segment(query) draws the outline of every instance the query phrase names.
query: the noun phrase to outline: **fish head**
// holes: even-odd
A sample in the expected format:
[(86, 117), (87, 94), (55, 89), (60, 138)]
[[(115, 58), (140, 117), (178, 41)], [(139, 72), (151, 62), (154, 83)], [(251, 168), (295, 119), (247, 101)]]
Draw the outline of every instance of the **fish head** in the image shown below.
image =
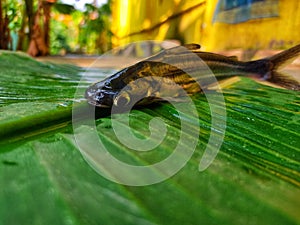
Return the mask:
[(142, 71), (144, 71), (144, 65), (135, 64), (137, 65), (126, 68), (107, 78), (99, 82), (93, 84), (87, 89), (85, 93), (85, 97), (91, 105), (101, 108), (112, 108), (113, 106), (120, 107), (128, 107), (133, 105), (131, 103), (140, 101), (137, 99), (142, 99), (146, 97), (151, 94), (151, 88), (148, 79), (139, 79), (148, 75)]
[[(120, 92), (126, 87), (127, 83), (122, 79), (124, 76), (129, 77), (128, 73), (126, 69), (124, 69), (109, 77), (101, 81), (95, 83), (88, 87), (85, 93), (85, 97), (88, 101), (88, 103), (94, 106), (102, 108), (110, 108), (116, 103), (116, 99)], [(124, 99), (120, 100), (121, 101), (125, 101), (125, 97)]]
[[(102, 108), (110, 108), (114, 107), (126, 109), (130, 109), (134, 106), (148, 105), (154, 102), (163, 101), (166, 99), (174, 101), (180, 96), (184, 95), (184, 89), (188, 90), (195, 87), (193, 86), (195, 82), (189, 82), (192, 78), (177, 68), (161, 62), (143, 61), (134, 65), (124, 69), (105, 79), (90, 86), (87, 90), (85, 96), (90, 104)], [(178, 85), (177, 82), (181, 83), (184, 81), (188, 81), (188, 85)], [(178, 78), (174, 78), (173, 74), (176, 74)]]
[(94, 106), (102, 108), (111, 108), (113, 103), (114, 96), (116, 95), (117, 91), (111, 85), (109, 80), (104, 80), (94, 84), (89, 87), (88, 88), (85, 93), (85, 97), (88, 101), (88, 103)]

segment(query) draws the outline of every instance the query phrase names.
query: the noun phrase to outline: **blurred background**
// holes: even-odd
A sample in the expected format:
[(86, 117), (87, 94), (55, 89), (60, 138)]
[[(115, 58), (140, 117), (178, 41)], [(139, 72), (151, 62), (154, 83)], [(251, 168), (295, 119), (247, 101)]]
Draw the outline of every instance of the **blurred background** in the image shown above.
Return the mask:
[(296, 0), (153, 0), (149, 1), (143, 0), (38, 0), (0, 0), (0, 49), (25, 51), (32, 56), (77, 54), (101, 54), (113, 48), (125, 45), (134, 42), (143, 40), (157, 40), (161, 41), (170, 40), (176, 44), (195, 43), (200, 43), (205, 51), (220, 51), (234, 49), (245, 49), (250, 52), (259, 49), (284, 49), (293, 45), (300, 43), (300, 1)]

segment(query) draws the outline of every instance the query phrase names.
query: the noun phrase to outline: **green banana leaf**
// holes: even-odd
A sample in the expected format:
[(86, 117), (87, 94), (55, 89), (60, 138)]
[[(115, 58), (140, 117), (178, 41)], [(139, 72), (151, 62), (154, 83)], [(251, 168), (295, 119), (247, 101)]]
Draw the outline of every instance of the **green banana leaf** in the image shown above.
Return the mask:
[[(226, 132), (222, 146), (215, 159), (207, 169), (200, 172), (198, 168), (209, 138), (211, 127), (211, 110), (205, 95), (199, 94), (192, 97), (199, 115), (199, 121), (191, 121), (189, 132), (193, 132), (200, 125), (200, 132), (194, 154), (184, 167), (173, 176), (159, 183), (143, 186), (132, 186), (115, 183), (98, 174), (88, 163), (82, 155), (74, 139), (72, 123), (72, 108), (86, 106), (85, 101), (72, 102), (79, 82), (82, 92), (90, 82), (80, 83), (81, 76), (84, 71), (78, 67), (38, 62), (22, 54), (0, 52), (0, 225), (19, 224), (109, 224), (278, 224), (300, 224), (300, 97), (299, 92), (273, 88), (259, 84), (250, 79), (241, 77), (239, 82), (223, 89), (227, 113), (226, 122)], [(152, 164), (168, 157), (172, 152), (180, 133), (180, 120), (173, 104), (161, 103), (146, 108), (134, 109), (130, 112), (130, 123), (132, 131), (138, 136), (146, 138), (149, 134), (149, 122), (152, 118), (160, 116), (166, 124), (168, 134), (162, 145), (150, 152), (134, 153), (119, 142), (113, 130), (111, 117), (102, 115), (96, 122), (98, 135), (110, 148), (111, 154), (123, 161), (139, 165)], [(90, 71), (88, 76), (106, 77), (115, 70), (99, 69)], [(89, 126), (80, 126), (81, 132), (88, 132)], [(182, 113), (181, 119), (190, 120), (189, 115)]]

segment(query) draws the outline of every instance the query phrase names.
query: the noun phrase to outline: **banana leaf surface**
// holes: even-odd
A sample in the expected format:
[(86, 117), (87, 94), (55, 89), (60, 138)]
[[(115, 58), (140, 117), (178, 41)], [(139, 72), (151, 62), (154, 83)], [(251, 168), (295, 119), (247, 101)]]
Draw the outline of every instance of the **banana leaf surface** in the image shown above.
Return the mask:
[[(101, 116), (96, 121), (98, 135), (109, 148), (111, 154), (125, 162), (140, 165), (149, 165), (164, 159), (172, 153), (180, 135), (181, 120), (191, 120), (189, 132), (201, 129), (196, 141), (197, 145), (191, 158), (181, 170), (173, 176), (159, 183), (142, 186), (123, 185), (111, 181), (98, 174), (85, 160), (74, 140), (72, 121), (72, 108), (87, 104), (84, 100), (73, 101), (76, 89), (84, 90), (90, 83), (79, 82), (83, 73), (83, 69), (68, 65), (57, 65), (39, 62), (20, 54), (0, 52), (0, 225), (17, 224), (60, 224), (64, 225), (103, 224), (247, 224), (300, 224), (300, 96), (297, 92), (265, 86), (245, 77), (240, 77), (239, 81), (223, 89), (226, 106), (226, 117), (218, 119), (226, 121), (226, 131), (222, 145), (215, 159), (207, 169), (200, 172), (198, 168), (211, 132), (211, 112), (206, 95), (198, 94), (192, 97), (199, 116), (196, 122), (183, 113), (180, 118), (172, 104), (160, 103), (149, 107), (134, 109), (130, 112), (130, 128), (136, 136), (145, 137), (149, 136), (149, 121), (155, 117), (159, 117), (166, 123), (167, 135), (161, 145), (148, 152), (132, 152), (117, 139), (109, 115)], [(104, 77), (114, 72), (114, 69), (98, 69), (89, 71), (87, 77)], [(81, 132), (88, 132), (89, 127), (81, 126)], [(217, 101), (209, 104), (218, 105)]]

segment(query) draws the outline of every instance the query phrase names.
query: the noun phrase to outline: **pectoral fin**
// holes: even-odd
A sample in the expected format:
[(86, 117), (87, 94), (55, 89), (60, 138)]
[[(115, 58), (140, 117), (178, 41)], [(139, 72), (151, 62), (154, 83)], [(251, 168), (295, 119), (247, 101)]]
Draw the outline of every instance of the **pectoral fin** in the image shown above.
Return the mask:
[(150, 97), (143, 98), (143, 99), (139, 101), (136, 105), (141, 106), (148, 105), (154, 103), (162, 102), (179, 103), (187, 102), (188, 101), (187, 97), (179, 96), (181, 97), (166, 97), (162, 98), (150, 96)]

